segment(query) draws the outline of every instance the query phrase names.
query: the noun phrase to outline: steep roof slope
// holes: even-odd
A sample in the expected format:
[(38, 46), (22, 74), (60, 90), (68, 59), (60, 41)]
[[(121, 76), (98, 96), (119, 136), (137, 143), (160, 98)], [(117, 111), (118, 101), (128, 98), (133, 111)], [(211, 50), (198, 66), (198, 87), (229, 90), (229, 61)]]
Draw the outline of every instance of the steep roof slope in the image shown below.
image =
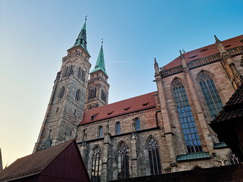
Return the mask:
[[(187, 52), (184, 55), (185, 59), (187, 63), (192, 61), (198, 59), (219, 53), (219, 51), (216, 44), (213, 44), (206, 46), (198, 49)], [(241, 35), (236, 37), (222, 41), (223, 45), (225, 46), (226, 50), (233, 49), (231, 48), (242, 46), (242, 43), (240, 42), (243, 38), (243, 35)], [(165, 64), (164, 69), (168, 69), (181, 65), (181, 60), (179, 55), (178, 57), (166, 65)]]
[(84, 112), (83, 120), (79, 124), (82, 125), (89, 123), (95, 122), (101, 120), (110, 118), (121, 115), (127, 114), (133, 112), (156, 107), (156, 103), (154, 93), (156, 92), (153, 92), (135, 97), (125, 100), (99, 107), (88, 110)]
[(0, 181), (3, 180), (10, 179), (27, 176), (31, 176), (37, 174), (38, 174), (44, 170), (59, 154), (73, 142), (73, 139), (62, 144), (49, 148), (45, 150), (42, 150), (27, 156), (18, 159), (8, 167), (1, 172), (0, 175)]

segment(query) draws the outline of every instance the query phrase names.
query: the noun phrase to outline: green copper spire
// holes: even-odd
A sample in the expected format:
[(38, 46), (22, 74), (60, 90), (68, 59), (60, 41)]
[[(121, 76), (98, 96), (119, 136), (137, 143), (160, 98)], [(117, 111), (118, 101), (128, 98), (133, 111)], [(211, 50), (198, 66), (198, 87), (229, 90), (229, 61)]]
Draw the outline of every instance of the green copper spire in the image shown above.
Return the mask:
[(85, 18), (85, 22), (75, 42), (72, 48), (78, 46), (82, 46), (88, 53), (87, 47), (86, 32), (86, 25), (87, 15)]
[(102, 43), (98, 57), (96, 63), (95, 67), (92, 71), (91, 73), (98, 71), (98, 70), (102, 70), (105, 74), (107, 76), (108, 76), (105, 69), (104, 52), (103, 54), (103, 40)]

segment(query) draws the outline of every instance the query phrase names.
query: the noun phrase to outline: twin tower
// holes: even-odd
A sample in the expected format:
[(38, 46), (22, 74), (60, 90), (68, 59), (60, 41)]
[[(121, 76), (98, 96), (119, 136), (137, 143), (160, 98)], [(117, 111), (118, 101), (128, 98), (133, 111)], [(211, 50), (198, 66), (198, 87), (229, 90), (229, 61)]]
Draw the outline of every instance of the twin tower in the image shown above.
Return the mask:
[[(105, 67), (103, 48), (103, 41), (102, 43), (95, 67), (90, 73), (91, 64), (89, 61), (90, 56), (87, 49), (86, 26), (86, 20), (73, 46), (67, 50), (67, 56), (63, 57), (61, 69), (57, 74), (46, 113), (39, 135), (37, 142), (35, 145), (34, 152), (45, 149), (63, 142), (71, 138), (75, 138), (78, 125), (82, 119), (85, 110), (94, 108), (95, 107), (99, 107), (108, 103), (109, 85), (107, 82), (108, 78)], [(89, 73), (91, 78), (89, 80)]]

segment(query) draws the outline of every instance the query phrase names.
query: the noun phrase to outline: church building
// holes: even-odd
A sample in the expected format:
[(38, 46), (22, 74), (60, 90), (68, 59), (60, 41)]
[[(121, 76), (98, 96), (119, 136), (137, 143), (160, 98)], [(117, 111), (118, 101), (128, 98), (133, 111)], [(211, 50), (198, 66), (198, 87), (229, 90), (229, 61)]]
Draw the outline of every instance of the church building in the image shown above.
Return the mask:
[(95, 67), (90, 71), (91, 65), (89, 61), (90, 55), (87, 48), (86, 29), (86, 22), (85, 22), (73, 46), (67, 50), (67, 54), (62, 60), (61, 68), (56, 77), (44, 120), (33, 152), (48, 148), (64, 142), (70, 139), (75, 138), (87, 170), (93, 182), (102, 182), (123, 179), (184, 171), (196, 168), (207, 168), (225, 165), (236, 164), (240, 162), (223, 141), (214, 133), (209, 124), (216, 116), (237, 88), (243, 84), (243, 35), (238, 36), (221, 42), (215, 35), (215, 43), (189, 52), (180, 51), (180, 55), (175, 59), (163, 67), (159, 67), (158, 62), (154, 61), (156, 91), (117, 102), (108, 104), (109, 89), (108, 74), (105, 68), (104, 52), (102, 43)]

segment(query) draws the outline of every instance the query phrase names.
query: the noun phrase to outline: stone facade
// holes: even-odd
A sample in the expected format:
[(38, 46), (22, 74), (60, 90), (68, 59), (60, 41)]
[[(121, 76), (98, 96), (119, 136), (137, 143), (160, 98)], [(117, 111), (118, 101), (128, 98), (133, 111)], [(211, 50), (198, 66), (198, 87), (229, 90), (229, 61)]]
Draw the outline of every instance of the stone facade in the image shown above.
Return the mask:
[[(108, 77), (103, 65), (99, 64), (90, 75), (89, 81), (88, 76), (90, 66), (89, 55), (82, 45), (69, 49), (67, 56), (63, 58), (62, 67), (55, 81), (51, 98), (35, 150), (49, 147), (66, 140), (75, 137), (88, 172), (92, 181), (106, 181), (167, 173), (189, 170), (196, 168), (207, 168), (226, 165), (231, 150), (223, 145), (208, 125), (213, 118), (213, 112), (218, 112), (210, 110), (200, 82), (200, 75), (207, 75), (215, 86), (210, 85), (217, 93), (222, 103), (224, 105), (238, 86), (243, 83), (242, 77), (243, 73), (243, 47), (240, 42), (243, 36), (239, 36), (222, 42), (216, 38), (216, 43), (187, 53), (183, 53), (177, 58), (166, 66), (160, 68), (155, 59), (155, 82), (157, 86), (157, 91), (108, 105), (109, 84), (107, 82)], [(179, 109), (183, 108), (178, 104), (177, 91), (181, 93), (182, 101), (186, 103), (184, 119), (190, 115), (190, 119), (186, 121), (191, 128), (187, 128), (191, 138), (195, 137), (198, 139), (192, 140), (186, 139), (187, 137)], [(88, 97), (92, 88), (96, 88), (95, 97)], [(84, 70), (85, 77), (79, 76), (80, 69)], [(103, 89), (107, 99), (102, 99), (101, 93)], [(60, 90), (65, 86), (65, 92), (60, 97)], [(80, 98), (77, 100), (77, 90), (80, 90)], [(174, 89), (175, 82), (180, 84)], [(188, 144), (197, 140), (197, 144)]]

